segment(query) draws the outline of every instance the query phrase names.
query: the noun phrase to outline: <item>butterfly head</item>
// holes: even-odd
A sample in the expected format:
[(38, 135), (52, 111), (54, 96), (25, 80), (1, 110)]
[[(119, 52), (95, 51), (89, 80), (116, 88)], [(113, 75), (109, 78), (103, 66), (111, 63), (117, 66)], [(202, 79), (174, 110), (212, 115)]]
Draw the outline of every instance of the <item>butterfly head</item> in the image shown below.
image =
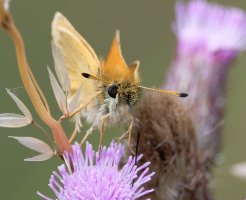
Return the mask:
[(126, 81), (125, 82), (117, 83), (113, 83), (108, 85), (107, 88), (107, 94), (112, 98), (118, 98), (118, 102), (122, 104), (129, 104), (133, 105), (137, 103), (139, 100), (141, 92), (141, 88), (140, 88), (136, 85), (130, 83)]

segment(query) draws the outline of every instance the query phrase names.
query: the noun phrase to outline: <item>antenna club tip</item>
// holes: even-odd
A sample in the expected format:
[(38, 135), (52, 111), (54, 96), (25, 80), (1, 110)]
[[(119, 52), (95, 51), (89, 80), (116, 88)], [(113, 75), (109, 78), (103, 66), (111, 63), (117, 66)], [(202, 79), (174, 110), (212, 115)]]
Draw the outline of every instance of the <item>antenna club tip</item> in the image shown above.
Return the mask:
[(86, 73), (81, 73), (82, 76), (86, 78), (89, 78), (90, 76), (90, 74)]
[(182, 97), (187, 97), (189, 95), (186, 93), (180, 93), (179, 96)]

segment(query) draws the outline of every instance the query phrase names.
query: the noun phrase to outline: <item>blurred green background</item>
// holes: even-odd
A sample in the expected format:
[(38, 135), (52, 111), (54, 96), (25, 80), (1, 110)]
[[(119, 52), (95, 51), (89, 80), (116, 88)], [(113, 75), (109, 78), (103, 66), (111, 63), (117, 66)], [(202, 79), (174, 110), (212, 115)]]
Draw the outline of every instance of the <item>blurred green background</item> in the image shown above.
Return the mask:
[[(141, 62), (141, 77), (145, 86), (159, 86), (162, 82), (175, 51), (175, 37), (171, 30), (171, 25), (174, 19), (174, 1), (168, 0), (157, 0), (153, 1), (145, 0), (106, 0), (102, 1), (94, 0), (87, 1), (61, 0), (44, 0), (40, 1), (20, 0), (12, 0), (11, 5), (11, 10), (17, 25), (22, 33), (25, 40), (29, 62), (32, 69), (52, 106), (52, 110), (56, 117), (59, 113), (51, 89), (46, 68), (47, 65), (54, 67), (50, 47), (51, 36), (50, 25), (55, 12), (60, 11), (65, 15), (92, 46), (99, 56), (106, 56), (116, 29), (120, 29), (123, 54), (129, 64), (138, 58)], [(228, 96), (226, 110), (222, 164), (217, 167), (215, 178), (212, 184), (217, 198), (225, 200), (242, 199), (246, 194), (246, 181), (240, 180), (230, 176), (228, 170), (230, 164), (246, 160), (246, 118), (246, 77), (246, 53), (243, 53), (233, 67), (230, 74), (228, 88)], [(21, 199), (39, 199), (36, 194), (37, 190), (47, 195), (51, 194), (47, 184), (51, 173), (61, 162), (57, 157), (48, 161), (32, 163), (23, 161), (24, 158), (33, 156), (35, 153), (18, 144), (13, 140), (6, 138), (10, 136), (32, 136), (46, 139), (40, 130), (32, 126), (16, 129), (0, 128), (0, 199), (10, 200)], [(1, 28), (0, 35), (0, 113), (7, 112), (20, 113), (15, 104), (6, 93), (5, 88), (15, 88), (18, 95), (33, 112), (32, 106), (23, 88), (17, 68), (15, 53), (12, 42)], [(220, 4), (240, 7), (246, 11), (246, 5), (245, 0), (219, 0)], [(108, 139), (114, 137), (115, 129), (111, 129), (110, 133), (107, 132)], [(100, 135), (94, 134), (91, 140), (98, 141)], [(35, 113), (34, 118), (40, 122)]]

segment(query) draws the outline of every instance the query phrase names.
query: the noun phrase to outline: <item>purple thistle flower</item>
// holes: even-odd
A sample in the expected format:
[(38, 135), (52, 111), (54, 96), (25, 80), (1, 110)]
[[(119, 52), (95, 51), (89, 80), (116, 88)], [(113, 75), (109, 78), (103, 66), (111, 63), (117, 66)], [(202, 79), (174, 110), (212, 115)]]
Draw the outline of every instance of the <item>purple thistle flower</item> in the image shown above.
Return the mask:
[[(73, 146), (73, 154), (65, 153), (64, 159), (66, 164), (64, 164), (58, 167), (59, 172), (54, 171), (48, 184), (55, 194), (58, 200), (93, 200), (97, 199), (104, 200), (134, 200), (147, 194), (153, 191), (154, 189), (146, 190), (141, 186), (145, 183), (149, 181), (154, 174), (154, 172), (148, 174), (149, 170), (148, 166), (151, 162), (147, 162), (139, 167), (135, 166), (135, 157), (130, 157), (125, 165), (119, 170), (119, 164), (124, 152), (122, 145), (113, 143), (112, 142), (109, 148), (104, 147), (101, 151), (100, 159), (98, 153), (93, 150), (91, 144), (87, 143), (86, 147), (85, 156), (83, 156), (80, 145), (76, 142)], [(38, 192), (39, 196), (46, 200), (51, 200), (51, 199)], [(137, 160), (142, 159), (140, 155)]]
[[(188, 51), (187, 53), (191, 51), (198, 50), (208, 54), (210, 53), (213, 54), (219, 51), (226, 51), (226, 55), (230, 57), (235, 57), (239, 51), (245, 49), (246, 45), (246, 14), (242, 10), (232, 7), (224, 7), (220, 5), (213, 3), (208, 3), (204, 0), (193, 0), (186, 4), (179, 0), (176, 4), (176, 21), (173, 28), (177, 36), (178, 44), (178, 51)], [(226, 60), (226, 56), (221, 58), (224, 60), (218, 60), (218, 62)], [(232, 55), (229, 54), (230, 51)]]
[(239, 9), (230, 7), (224, 7), (214, 3), (208, 3), (204, 0), (194, 0), (187, 3), (178, 0), (176, 7), (176, 21), (173, 27), (177, 37), (177, 48), (176, 55), (167, 78), (167, 82), (164, 86), (165, 88), (187, 92), (190, 96), (184, 102), (192, 116), (197, 130), (197, 134), (201, 149), (206, 150), (213, 157), (218, 151), (220, 147), (221, 137), (221, 130), (223, 122), (223, 111), (225, 102), (226, 88), (226, 82), (231, 63), (246, 47), (246, 13)]

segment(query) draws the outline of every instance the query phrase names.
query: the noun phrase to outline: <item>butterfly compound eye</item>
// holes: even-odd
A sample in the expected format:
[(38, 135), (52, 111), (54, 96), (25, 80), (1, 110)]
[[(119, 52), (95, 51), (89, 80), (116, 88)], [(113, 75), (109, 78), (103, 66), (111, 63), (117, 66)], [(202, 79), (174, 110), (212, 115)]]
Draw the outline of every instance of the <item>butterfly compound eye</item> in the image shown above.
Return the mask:
[(110, 85), (109, 84), (107, 91), (109, 96), (113, 98), (117, 98), (116, 97), (118, 90), (118, 86), (114, 84)]

